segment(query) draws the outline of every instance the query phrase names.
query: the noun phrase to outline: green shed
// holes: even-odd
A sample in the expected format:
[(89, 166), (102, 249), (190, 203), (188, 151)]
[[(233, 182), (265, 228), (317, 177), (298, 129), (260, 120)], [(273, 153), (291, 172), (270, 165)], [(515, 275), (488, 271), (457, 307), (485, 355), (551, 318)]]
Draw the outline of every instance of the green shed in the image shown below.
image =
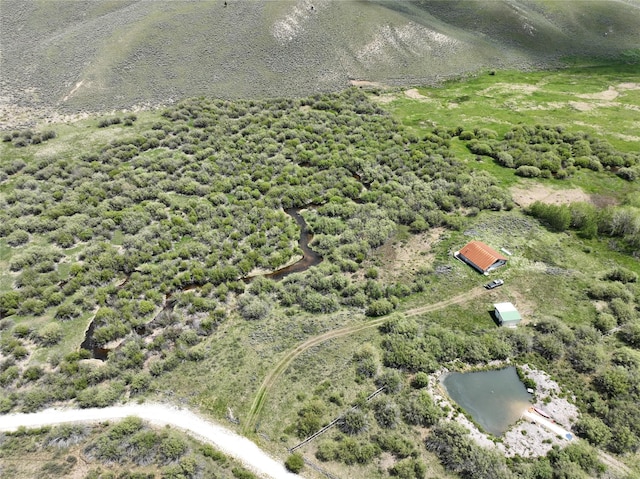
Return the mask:
[(509, 302), (499, 303), (494, 304), (495, 311), (495, 315), (500, 325), (506, 327), (516, 327), (519, 322), (521, 321), (522, 317), (513, 304)]

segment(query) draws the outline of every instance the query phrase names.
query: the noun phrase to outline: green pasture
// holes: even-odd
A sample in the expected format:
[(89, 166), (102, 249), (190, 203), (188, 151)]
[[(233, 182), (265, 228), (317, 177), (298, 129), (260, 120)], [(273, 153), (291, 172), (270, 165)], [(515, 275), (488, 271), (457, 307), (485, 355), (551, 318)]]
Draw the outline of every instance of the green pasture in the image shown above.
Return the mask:
[[(561, 125), (570, 131), (582, 131), (601, 136), (622, 151), (636, 151), (640, 145), (640, 137), (632, 133), (638, 130), (638, 118), (637, 109), (640, 105), (640, 86), (637, 82), (640, 67), (631, 65), (583, 68), (578, 67), (542, 72), (486, 71), (464, 79), (447, 82), (437, 87), (418, 87), (418, 92), (426, 98), (411, 99), (399, 92), (389, 108), (402, 123), (420, 132), (429, 131), (433, 126), (448, 127), (460, 126), (465, 129), (488, 128), (501, 135), (515, 125)], [(611, 88), (618, 94), (612, 100), (606, 93)]]

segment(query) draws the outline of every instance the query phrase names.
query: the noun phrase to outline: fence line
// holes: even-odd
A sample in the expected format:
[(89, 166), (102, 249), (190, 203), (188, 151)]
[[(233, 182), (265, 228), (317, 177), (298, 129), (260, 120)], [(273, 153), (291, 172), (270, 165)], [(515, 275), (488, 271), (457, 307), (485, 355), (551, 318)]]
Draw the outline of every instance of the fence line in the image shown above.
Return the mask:
[[(331, 428), (343, 418), (345, 413), (343, 413), (328, 424), (295, 446), (289, 449), (289, 452), (293, 452), (304, 445), (325, 432)], [(367, 402), (376, 396), (384, 390), (386, 386), (382, 386), (366, 398)], [(357, 410), (359, 406), (353, 406), (349, 411)]]
[(303, 458), (304, 462), (306, 465), (320, 473), (329, 479), (340, 479), (322, 468), (316, 464), (310, 461), (305, 458)]

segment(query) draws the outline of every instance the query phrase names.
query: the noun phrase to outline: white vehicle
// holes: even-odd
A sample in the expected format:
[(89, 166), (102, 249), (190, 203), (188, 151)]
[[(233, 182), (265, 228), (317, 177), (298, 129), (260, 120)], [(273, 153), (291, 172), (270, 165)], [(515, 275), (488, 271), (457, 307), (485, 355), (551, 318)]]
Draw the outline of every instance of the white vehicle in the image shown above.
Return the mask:
[(484, 287), (487, 289), (493, 289), (503, 285), (504, 284), (504, 280), (500, 279), (495, 279), (497, 280), (493, 280), (485, 285)]

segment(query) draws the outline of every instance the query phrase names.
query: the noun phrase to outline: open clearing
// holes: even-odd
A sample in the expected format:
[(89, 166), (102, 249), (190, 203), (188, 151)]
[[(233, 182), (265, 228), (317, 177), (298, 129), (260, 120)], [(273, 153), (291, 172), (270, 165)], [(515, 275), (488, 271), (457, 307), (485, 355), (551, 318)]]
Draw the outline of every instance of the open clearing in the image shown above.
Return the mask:
[[(594, 67), (587, 69), (576, 68), (549, 72), (523, 73), (500, 71), (493, 74), (480, 74), (465, 81), (451, 81), (440, 87), (421, 87), (394, 94), (395, 98), (391, 103), (391, 108), (406, 125), (422, 132), (432, 126), (459, 125), (463, 127), (489, 128), (502, 135), (514, 125), (522, 124), (561, 125), (570, 131), (585, 131), (603, 136), (615, 146), (624, 151), (634, 151), (640, 148), (640, 142), (630, 132), (637, 131), (637, 109), (640, 105), (640, 98), (637, 80), (638, 66), (629, 65), (616, 70)], [(624, 132), (628, 135), (622, 138), (618, 132)], [(428, 109), (423, 103), (428, 99)]]
[(526, 207), (537, 201), (549, 204), (561, 205), (562, 204), (566, 205), (575, 202), (591, 202), (591, 196), (585, 193), (580, 189), (576, 188), (568, 189), (554, 189), (546, 185), (538, 183), (533, 183), (527, 186), (517, 186), (511, 188), (511, 193), (514, 200), (517, 205), (522, 207)]
[[(386, 317), (382, 317), (363, 324), (355, 325), (328, 332), (308, 340), (298, 346), (277, 363), (266, 377), (255, 395), (244, 429), (246, 433), (250, 432), (255, 426), (270, 390), (274, 388), (277, 381), (295, 359), (310, 349), (329, 340), (351, 335), (369, 329), (377, 327), (389, 319)], [(437, 303), (407, 310), (403, 314), (408, 317), (429, 313), (456, 304), (461, 304), (488, 292), (482, 287), (478, 287), (467, 292)]]

